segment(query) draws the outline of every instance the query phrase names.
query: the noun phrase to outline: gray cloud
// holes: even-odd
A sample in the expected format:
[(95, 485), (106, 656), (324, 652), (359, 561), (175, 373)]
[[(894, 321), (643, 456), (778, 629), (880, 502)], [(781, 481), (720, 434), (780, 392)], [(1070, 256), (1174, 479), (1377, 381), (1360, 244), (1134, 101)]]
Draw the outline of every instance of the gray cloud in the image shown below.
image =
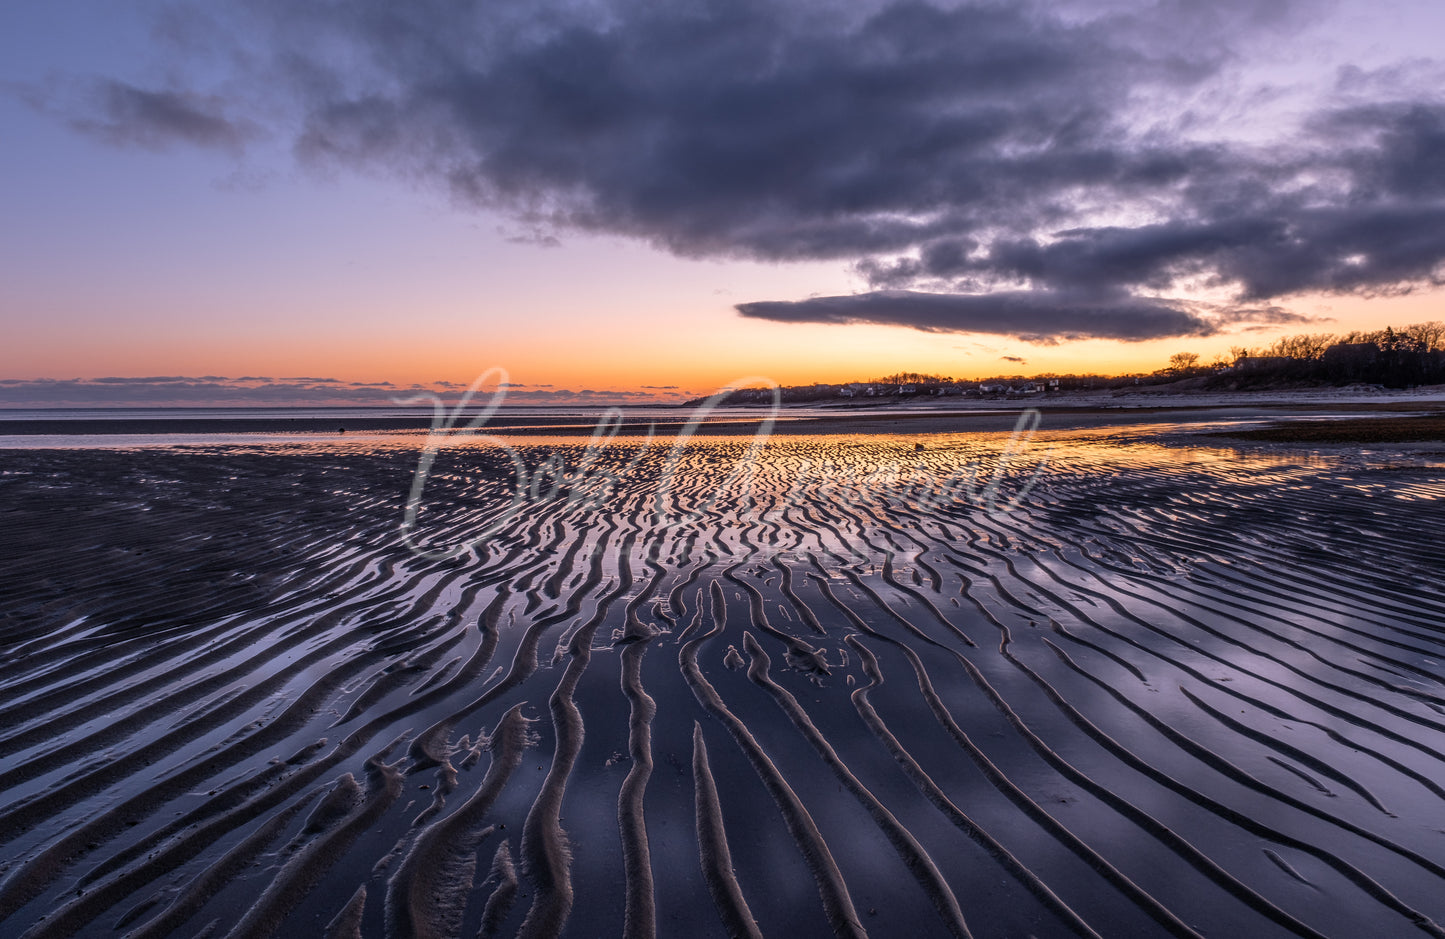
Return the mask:
[[(1364, 294), (1403, 291), (1445, 280), (1445, 107), (1431, 88), (1429, 63), (1369, 72), (1342, 66), (1331, 97), (1272, 141), (1242, 144), (1215, 133), (1196, 103), (1226, 85), (1243, 51), (1276, 45), (1325, 3), (1228, 0), (1207, 4), (1162, 0), (1123, 12), (1101, 12), (1080, 1), (1066, 13), (1043, 3), (878, 1), (854, 5), (753, 0), (499, 3), (485, 10), (438, 0), (310, 5), (252, 0), (263, 67), (247, 74), (260, 95), (296, 108), (296, 152), (308, 163), (400, 175), (447, 189), (460, 204), (509, 211), (538, 244), (564, 228), (627, 235), (680, 255), (789, 261), (829, 259), (850, 263), (871, 289), (857, 298), (740, 303), (744, 316), (823, 322), (869, 322), (1040, 337), (1145, 339), (1285, 321), (1273, 301), (1311, 291)], [(100, 128), (114, 126), (120, 140), (217, 144), (231, 133), (216, 101), (147, 92), (114, 83)], [(1179, 299), (1202, 288), (1235, 298), (1206, 315)]]
[(226, 118), (224, 101), (218, 97), (171, 90), (147, 90), (114, 80), (103, 80), (94, 90), (91, 104), (82, 115), (72, 118), (71, 123), (77, 130), (97, 136), (115, 145), (161, 150), (174, 143), (239, 152), (259, 131), (252, 123)]
[(946, 236), (923, 243), (917, 254), (889, 263), (867, 258), (858, 267), (875, 288), (927, 282), (973, 287), (1001, 282), (1070, 290), (1133, 289), (1168, 290), (1193, 277), (1210, 286), (1234, 287), (1241, 301), (1259, 301), (1311, 290), (1359, 294), (1445, 281), (1445, 107), (1416, 102), (1344, 108), (1316, 114), (1310, 127), (1312, 150), (1303, 155), (1239, 153), (1227, 165), (1209, 153), (1190, 160), (1172, 218), (1129, 226), (1084, 227), (996, 237), (986, 246)]
[[(930, 332), (965, 332), (1004, 335), (1039, 344), (1095, 338), (1135, 341), (1176, 336), (1207, 336), (1219, 332), (1222, 325), (1239, 319), (1235, 312), (1213, 313), (1207, 305), (1176, 300), (1126, 295), (1074, 295), (1036, 290), (1006, 291), (972, 295), (889, 291), (791, 301), (764, 301), (740, 304), (736, 307), (743, 316), (786, 322), (861, 323), (907, 326)], [(1264, 317), (1275, 323), (1308, 321), (1302, 316), (1278, 309), (1251, 311), (1249, 318)]]
[(1025, 5), (973, 4), (947, 9), (917, 2), (890, 3), (856, 16), (816, 5), (703, 2), (683, 4), (613, 4), (599, 23), (572, 11), (551, 11), (485, 39), (477, 31), (498, 28), (432, 5), (359, 4), (309, 26), (352, 46), (369, 69), (319, 76), (312, 61), (294, 70), (305, 87), (305, 126), (297, 148), (309, 160), (386, 168), (443, 181), (460, 201), (510, 208), (547, 224), (635, 235), (679, 254), (748, 256), (770, 259), (841, 258), (909, 248), (933, 237), (992, 226), (1025, 227), (1068, 214), (1057, 198), (1068, 186), (1099, 185), (1127, 189), (1167, 183), (1188, 170), (1177, 153), (1117, 149), (1120, 114), (1136, 84), (1190, 85), (1212, 74), (1227, 50), (1204, 35), (1187, 47), (1130, 45), (1118, 17), (1071, 24)]

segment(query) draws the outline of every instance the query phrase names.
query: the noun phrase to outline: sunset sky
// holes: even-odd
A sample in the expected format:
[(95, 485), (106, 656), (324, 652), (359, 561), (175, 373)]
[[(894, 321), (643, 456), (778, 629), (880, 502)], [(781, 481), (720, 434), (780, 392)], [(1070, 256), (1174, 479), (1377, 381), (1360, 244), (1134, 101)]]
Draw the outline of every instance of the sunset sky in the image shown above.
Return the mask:
[(353, 400), (380, 404), (403, 388), (454, 388), (494, 365), (510, 372), (516, 402), (691, 397), (748, 374), (791, 383), (856, 380), (903, 369), (973, 377), (1014, 373), (1151, 371), (1182, 349), (1210, 357), (1292, 332), (1331, 332), (1444, 318), (1445, 192), (1445, 5), (1436, 0), (992, 3), (796, 2), (350, 2), (120, 3), (53, 0), (0, 7), (0, 406)]

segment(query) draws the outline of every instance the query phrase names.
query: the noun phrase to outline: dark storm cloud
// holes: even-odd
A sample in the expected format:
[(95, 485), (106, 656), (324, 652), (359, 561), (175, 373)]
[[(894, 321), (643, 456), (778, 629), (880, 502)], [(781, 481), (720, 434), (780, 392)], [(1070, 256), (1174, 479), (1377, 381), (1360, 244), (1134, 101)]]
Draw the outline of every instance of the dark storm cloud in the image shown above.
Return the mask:
[(314, 61), (296, 68), (309, 94), (299, 149), (308, 159), (387, 166), (442, 179), (462, 201), (516, 208), (543, 222), (634, 235), (678, 253), (786, 259), (843, 258), (908, 249), (933, 238), (992, 227), (1026, 231), (1070, 215), (1060, 198), (1072, 186), (1150, 189), (1185, 177), (1188, 163), (1178, 153), (1118, 150), (1119, 117), (1135, 84), (1189, 85), (1211, 74), (1225, 49), (1207, 42), (1148, 50), (1125, 45), (1113, 20), (1070, 24), (1024, 5), (970, 5), (948, 10), (921, 3), (891, 3), (864, 15), (841, 14), (812, 4), (706, 3), (618, 5), (601, 23), (539, 17), (505, 42), (476, 35), (491, 24), (427, 8), (409, 13), (362, 3), (318, 26), (355, 44), (368, 69), (318, 78)]
[[(297, 154), (316, 165), (357, 167), (443, 186), (462, 204), (509, 210), (540, 243), (566, 228), (632, 236), (683, 256), (849, 261), (874, 290), (858, 299), (740, 304), (745, 315), (833, 322), (888, 322), (924, 328), (1140, 339), (1201, 333), (1272, 308), (1268, 301), (1310, 291), (1384, 293), (1442, 280), (1445, 237), (1445, 109), (1397, 72), (1340, 68), (1335, 96), (1271, 143), (1210, 140), (1209, 118), (1184, 107), (1226, 85), (1242, 52), (1287, 40), (1291, 26), (1320, 11), (1322, 3), (1230, 0), (1207, 4), (1161, 1), (1121, 13), (1023, 3), (876, 2), (860, 4), (721, 2), (472, 5), (430, 0), (307, 6), (261, 0), (251, 5), (265, 31), (259, 86), (297, 106)], [(216, 111), (128, 89), (111, 105), (150, 131), (204, 142), (225, 137)], [(1223, 290), (1238, 300), (1231, 316), (1206, 317), (1167, 297), (1201, 287)], [(994, 321), (998, 308), (1029, 320)]]
[(1025, 341), (1048, 344), (1061, 340), (1102, 339), (1142, 340), (1175, 336), (1204, 336), (1219, 332), (1219, 320), (1196, 309), (1201, 305), (1120, 294), (1107, 297), (1066, 295), (1034, 290), (969, 295), (889, 291), (791, 301), (762, 301), (737, 305), (743, 316), (786, 322), (859, 323), (907, 326), (930, 332), (969, 332), (1008, 335)]
[(1070, 289), (1140, 288), (1166, 291), (1185, 278), (1203, 276), (1212, 285), (1234, 285), (1243, 300), (1261, 300), (1311, 290), (1362, 292), (1441, 282), (1445, 252), (1445, 108), (1422, 102), (1391, 102), (1320, 112), (1310, 121), (1307, 152), (1264, 156), (1241, 150), (1224, 163), (1219, 153), (1197, 153), (1179, 179), (1185, 186), (1174, 218), (1127, 227), (1092, 227), (996, 238), (985, 246), (944, 237), (925, 243), (915, 256), (888, 264), (865, 260), (859, 268), (875, 286), (892, 286), (926, 278), (972, 284), (1004, 281)]
[(223, 102), (219, 98), (175, 91), (147, 90), (117, 81), (104, 81), (95, 89), (93, 105), (84, 116), (75, 118), (71, 122), (75, 128), (100, 137), (114, 144), (160, 150), (174, 143), (184, 143), (201, 147), (240, 151), (257, 130), (247, 122), (228, 119), (223, 112)]

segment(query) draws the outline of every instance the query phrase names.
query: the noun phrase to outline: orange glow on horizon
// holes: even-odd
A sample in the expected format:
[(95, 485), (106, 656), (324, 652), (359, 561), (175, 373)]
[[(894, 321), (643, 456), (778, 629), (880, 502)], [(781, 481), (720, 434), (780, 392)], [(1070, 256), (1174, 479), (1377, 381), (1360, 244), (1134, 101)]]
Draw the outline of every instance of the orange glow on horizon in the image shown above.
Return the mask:
[(707, 311), (680, 318), (657, 306), (635, 310), (626, 322), (595, 312), (565, 312), (560, 304), (525, 315), (464, 317), (442, 311), (402, 318), (375, 311), (358, 326), (348, 326), (342, 316), (283, 311), (256, 325), (239, 311), (223, 310), (203, 319), (175, 319), (141, 338), (119, 317), (58, 338), (52, 324), (18, 323), (8, 350), (0, 352), (0, 377), (18, 379), (172, 375), (205, 376), (331, 377), (347, 382), (389, 381), (401, 387), (449, 382), (465, 385), (491, 366), (505, 367), (513, 383), (566, 390), (653, 391), (664, 396), (701, 396), (744, 376), (766, 376), (784, 385), (862, 381), (901, 370), (941, 374), (964, 380), (1010, 375), (1147, 373), (1164, 367), (1173, 352), (1197, 352), (1205, 364), (1236, 346), (1257, 347), (1285, 334), (1373, 329), (1444, 318), (1441, 290), (1390, 298), (1308, 297), (1291, 302), (1288, 307), (1317, 321), (1200, 338), (1175, 338), (1132, 343), (1098, 340), (1032, 345), (999, 336), (929, 333), (899, 327), (788, 324), (740, 318), (725, 301), (709, 302)]

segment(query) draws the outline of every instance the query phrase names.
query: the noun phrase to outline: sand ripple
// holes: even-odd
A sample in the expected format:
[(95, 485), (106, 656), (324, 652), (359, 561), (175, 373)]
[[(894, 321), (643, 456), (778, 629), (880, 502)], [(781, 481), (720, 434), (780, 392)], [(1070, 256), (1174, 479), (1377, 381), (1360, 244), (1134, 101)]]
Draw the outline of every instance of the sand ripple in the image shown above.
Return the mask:
[(1006, 454), (1001, 436), (776, 438), (746, 466), (747, 440), (700, 440), (676, 456), (623, 439), (592, 452), (568, 437), (518, 442), (523, 492), (512, 457), (485, 445), (438, 453), (407, 550), (398, 531), (418, 454), (401, 444), (0, 452), (0, 842), (0, 935), (481, 936), (1035, 935), (1445, 935), (1445, 606), (1444, 481), (1427, 466), (1163, 447), (1062, 432), (1046, 465)]

